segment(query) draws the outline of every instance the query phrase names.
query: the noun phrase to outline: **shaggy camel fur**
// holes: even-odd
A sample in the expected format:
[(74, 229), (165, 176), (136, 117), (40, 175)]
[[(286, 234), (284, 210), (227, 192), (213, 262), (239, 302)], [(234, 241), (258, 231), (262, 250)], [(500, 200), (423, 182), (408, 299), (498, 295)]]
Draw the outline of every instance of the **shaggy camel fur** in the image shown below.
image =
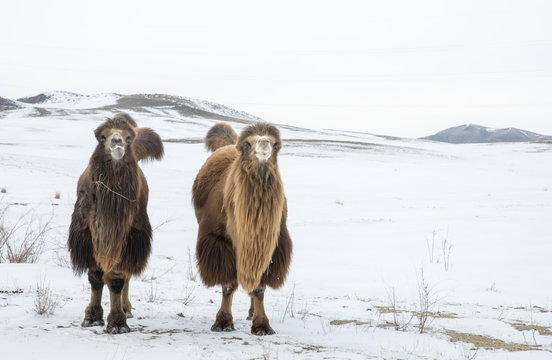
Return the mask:
[(143, 159), (161, 159), (163, 155), (163, 145), (160, 136), (149, 128), (138, 128), (136, 122), (127, 114), (121, 113), (107, 120), (94, 131), (98, 143), (86, 169), (78, 180), (76, 201), (69, 231), (68, 246), (74, 271), (79, 275), (88, 270), (88, 278), (92, 289), (91, 300), (85, 311), (85, 316), (82, 326), (104, 326), (101, 298), (104, 284), (109, 287), (111, 307), (107, 320), (107, 332), (116, 334), (130, 331), (126, 321), (127, 317), (132, 317), (132, 307), (128, 297), (129, 280), (131, 276), (138, 275), (145, 269), (151, 249), (152, 230), (146, 210), (148, 201), (148, 184), (137, 162)]
[(252, 296), (248, 319), (253, 319), (251, 333), (258, 335), (274, 334), (264, 310), (264, 292), (267, 285), (276, 289), (282, 286), (287, 275), (291, 258), (292, 244), (286, 225), (287, 207), (277, 162), (277, 156), (281, 146), (279, 131), (273, 126), (266, 123), (257, 123), (244, 129), (239, 138), (228, 124), (219, 123), (209, 130), (205, 140), (208, 150), (214, 151), (200, 170), (193, 184), (193, 202), (199, 226), (196, 253), (200, 275), (205, 286), (221, 285), (223, 293), (221, 306), (211, 330), (216, 331), (229, 331), (234, 329), (231, 307), (233, 293), (239, 284)]

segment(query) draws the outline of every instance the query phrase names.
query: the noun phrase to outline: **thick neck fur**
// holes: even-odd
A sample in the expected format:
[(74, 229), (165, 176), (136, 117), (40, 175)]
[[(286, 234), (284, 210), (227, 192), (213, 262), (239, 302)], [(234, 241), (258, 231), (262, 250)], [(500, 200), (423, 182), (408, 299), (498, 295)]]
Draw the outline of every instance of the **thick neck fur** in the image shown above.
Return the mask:
[(138, 198), (141, 184), (137, 175), (138, 166), (133, 157), (132, 151), (127, 151), (122, 159), (118, 161), (113, 160), (110, 155), (105, 152), (104, 147), (99, 144), (91, 159), (92, 203), (93, 215), (90, 219), (90, 226), (93, 236), (93, 242), (96, 258), (103, 269), (109, 269), (116, 265), (125, 244), (126, 236), (132, 223), (138, 207)]
[(252, 291), (259, 285), (262, 275), (268, 267), (278, 241), (284, 201), (283, 188), (278, 170), (276, 159), (261, 163), (238, 157), (231, 166), (225, 190), (224, 203), (227, 216), (227, 230), (233, 241), (237, 257), (237, 263), (238, 281), (248, 292)]

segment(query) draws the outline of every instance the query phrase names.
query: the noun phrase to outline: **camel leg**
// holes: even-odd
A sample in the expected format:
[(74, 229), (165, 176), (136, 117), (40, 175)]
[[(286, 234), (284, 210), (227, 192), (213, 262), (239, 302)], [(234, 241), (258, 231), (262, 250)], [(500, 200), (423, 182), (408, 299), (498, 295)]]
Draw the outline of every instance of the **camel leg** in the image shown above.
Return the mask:
[(215, 331), (219, 332), (224, 331), (231, 331), (235, 330), (232, 316), (231, 309), (233, 294), (237, 288), (238, 284), (234, 283), (235, 284), (222, 284), (222, 300), (220, 308), (216, 316), (215, 323), (211, 326), (211, 331)]
[(248, 313), (248, 317), (245, 319), (249, 320), (252, 320), (254, 315), (254, 303), (253, 296), (250, 296), (251, 299), (250, 306)]
[(128, 333), (130, 329), (127, 324), (125, 312), (123, 310), (122, 291), (125, 284), (125, 278), (122, 274), (116, 273), (110, 273), (105, 275), (104, 276), (104, 280), (107, 284), (110, 292), (110, 301), (111, 309), (106, 321), (108, 321), (106, 331), (112, 334)]
[(250, 293), (250, 295), (253, 301), (253, 305), (254, 311), (251, 332), (255, 335), (271, 335), (276, 332), (270, 327), (268, 318), (265, 313), (264, 306), (264, 296), (265, 286), (258, 286), (254, 291)]
[(102, 279), (103, 271), (99, 270), (95, 270), (89, 269), (88, 274), (88, 279), (90, 283), (91, 287), (91, 297), (90, 302), (85, 311), (85, 317), (81, 325), (81, 326), (85, 327), (98, 326), (104, 326), (103, 313), (103, 309), (101, 303), (102, 296), (104, 283)]
[(132, 310), (132, 306), (129, 300), (129, 282), (130, 278), (126, 278), (122, 292), (123, 310), (125, 312), (127, 319), (129, 318), (133, 318)]

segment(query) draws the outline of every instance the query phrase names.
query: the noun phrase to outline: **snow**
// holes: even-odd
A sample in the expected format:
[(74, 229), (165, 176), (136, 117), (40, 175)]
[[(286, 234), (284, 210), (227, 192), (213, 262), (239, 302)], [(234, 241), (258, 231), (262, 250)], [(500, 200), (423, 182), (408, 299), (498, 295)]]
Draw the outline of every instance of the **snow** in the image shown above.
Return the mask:
[[(552, 218), (552, 167), (551, 144), (479, 144), (457, 145), (328, 130), (308, 130), (280, 125), (283, 141), (279, 162), (289, 207), (288, 224), (295, 248), (287, 284), (280, 290), (266, 290), (265, 307), (276, 335), (263, 337), (251, 336), (247, 314), (250, 298), (241, 290), (234, 295), (233, 311), (236, 332), (214, 333), (209, 330), (220, 304), (221, 289), (204, 287), (197, 276), (191, 279), (188, 272), (197, 272), (193, 261), (197, 227), (190, 196), (193, 179), (208, 155), (202, 143), (165, 142), (165, 159), (141, 164), (150, 188), (148, 212), (155, 231), (152, 256), (145, 274), (131, 281), (130, 295), (135, 317), (128, 320), (131, 334), (107, 335), (102, 328), (79, 327), (90, 295), (86, 276), (76, 277), (64, 263), (68, 256), (64, 248), (75, 197), (76, 184), (96, 144), (92, 132), (111, 112), (101, 110), (81, 112), (86, 101), (59, 97), (55, 106), (69, 111), (39, 118), (27, 109), (8, 111), (0, 121), (0, 188), (6, 188), (1, 204), (9, 204), (8, 220), (12, 222), (31, 211), (41, 220), (53, 215), (53, 228), (38, 264), (0, 264), (0, 344), (2, 358), (111, 359), (198, 358), (275, 359), (468, 359), (552, 359), (552, 337), (533, 330), (517, 330), (513, 323), (552, 328), (552, 295), (550, 226)], [(157, 108), (146, 112), (130, 112), (139, 125), (153, 128), (165, 139), (200, 139), (215, 120), (183, 117), (173, 110)], [(510, 343), (538, 346), (532, 351), (509, 352), (503, 349), (475, 349), (473, 344), (449, 341), (446, 330), (492, 337)], [(48, 284), (60, 304), (52, 316), (40, 316), (33, 311), (36, 284)], [(434, 316), (430, 318), (427, 333), (422, 334), (416, 329), (420, 282), (428, 284)], [(406, 332), (384, 326), (393, 320), (392, 302), (402, 312), (396, 315)], [(104, 291), (104, 316), (109, 312), (108, 291)], [(239, 131), (244, 124), (231, 124)], [(342, 320), (357, 320), (345, 325)]]

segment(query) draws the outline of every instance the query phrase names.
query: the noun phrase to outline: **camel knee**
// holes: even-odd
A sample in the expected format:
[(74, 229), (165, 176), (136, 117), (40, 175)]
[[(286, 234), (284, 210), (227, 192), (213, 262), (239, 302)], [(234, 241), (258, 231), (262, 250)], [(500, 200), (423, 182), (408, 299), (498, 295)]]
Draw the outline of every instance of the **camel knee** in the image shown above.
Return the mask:
[(92, 289), (95, 290), (99, 290), (103, 288), (104, 283), (102, 279), (103, 275), (103, 271), (99, 270), (95, 271), (89, 270), (88, 275), (88, 279)]
[(250, 295), (255, 297), (261, 300), (264, 298), (264, 294), (266, 287), (267, 286), (260, 286), (258, 287), (250, 293)]
[(113, 279), (110, 279), (108, 283), (108, 286), (110, 291), (116, 293), (121, 293), (125, 283), (125, 279), (123, 278), (117, 278)]
[(224, 284), (226, 285), (222, 285), (222, 292), (223, 296), (229, 296), (233, 294), (237, 288), (237, 284)]

